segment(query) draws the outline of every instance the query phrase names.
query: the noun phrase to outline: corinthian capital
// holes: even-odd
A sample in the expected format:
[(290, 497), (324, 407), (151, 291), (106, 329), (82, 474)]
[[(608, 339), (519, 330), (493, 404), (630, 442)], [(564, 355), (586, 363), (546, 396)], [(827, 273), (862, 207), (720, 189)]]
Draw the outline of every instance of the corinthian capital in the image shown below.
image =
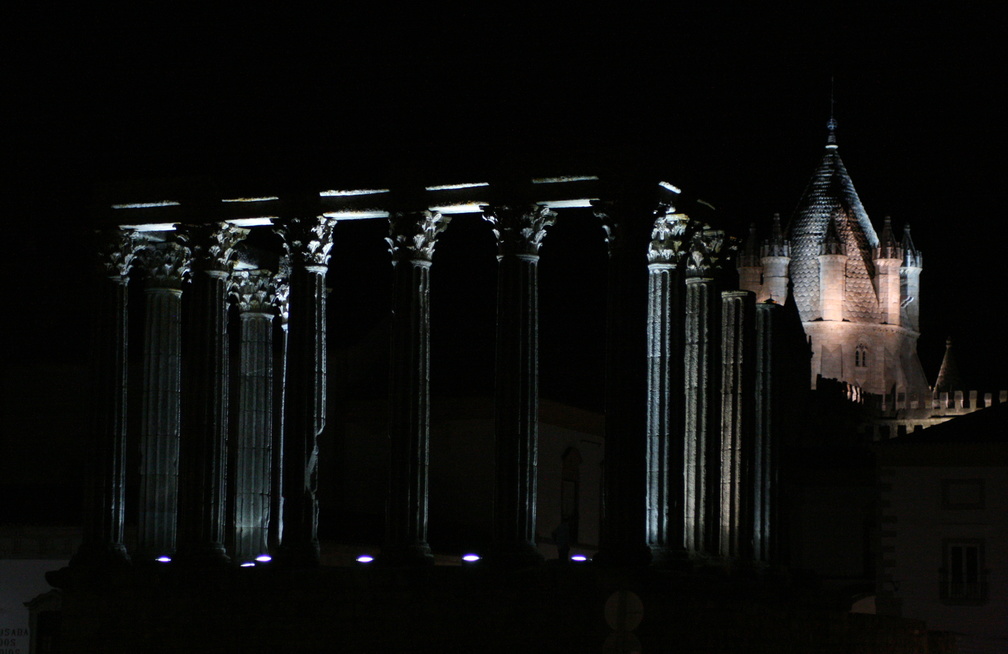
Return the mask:
[(648, 251), (648, 263), (679, 264), (684, 257), (689, 246), (691, 233), (689, 216), (681, 213), (660, 212), (655, 219)]
[(111, 279), (123, 282), (127, 281), (130, 272), (133, 266), (138, 263), (138, 256), (144, 245), (144, 241), (133, 231), (117, 229), (97, 230), (98, 245), (97, 249), (99, 273)]
[(292, 265), (313, 266), (327, 266), (330, 258), (330, 253), (333, 243), (333, 233), (337, 220), (323, 216), (287, 218), (276, 231), (281, 236), (285, 252), (290, 259)]
[(452, 217), (433, 211), (423, 211), (421, 212), (397, 212), (390, 215), (390, 236), (386, 238), (393, 261), (410, 260), (431, 262), (438, 235), (445, 230)]
[(686, 271), (688, 277), (711, 277), (722, 268), (726, 258), (736, 247), (733, 241), (727, 238), (722, 230), (704, 228), (696, 231), (693, 235), (688, 255), (686, 259)]
[(490, 223), (498, 245), (498, 259), (508, 254), (537, 256), (547, 229), (555, 223), (556, 213), (541, 205), (531, 205), (525, 207), (491, 206), (483, 206), (483, 218)]
[(157, 288), (181, 288), (182, 280), (190, 273), (190, 253), (189, 248), (175, 241), (160, 242), (148, 240), (139, 255), (147, 274), (147, 286)]
[(225, 222), (205, 224), (188, 224), (179, 227), (179, 237), (191, 250), (194, 268), (207, 271), (227, 272), (231, 270), (237, 254), (235, 248), (248, 234), (248, 229), (240, 228)]
[(274, 294), (272, 298), (272, 303), (277, 307), (281, 320), (285, 326), (289, 317), (289, 308), (290, 280), (291, 270), (289, 258), (285, 256), (280, 258), (279, 265), (279, 271), (273, 278), (273, 282)]
[(271, 313), (275, 304), (275, 299), (277, 292), (277, 278), (271, 271), (264, 269), (244, 270), (232, 273), (232, 287), (231, 291), (236, 300), (240, 313)]

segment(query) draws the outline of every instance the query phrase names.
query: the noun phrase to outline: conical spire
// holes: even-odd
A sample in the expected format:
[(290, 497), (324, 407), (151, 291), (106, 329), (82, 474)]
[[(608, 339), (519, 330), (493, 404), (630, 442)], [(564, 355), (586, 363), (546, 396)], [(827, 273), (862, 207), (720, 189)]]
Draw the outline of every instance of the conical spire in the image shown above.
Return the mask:
[(757, 230), (755, 222), (750, 224), (748, 235), (743, 242), (739, 258), (739, 266), (759, 266), (757, 244)]
[(827, 225), (826, 232), (824, 236), (820, 250), (820, 254), (827, 255), (846, 254), (846, 249), (844, 243), (839, 234), (837, 225), (837, 221), (843, 214), (840, 212), (836, 212), (831, 217)]
[(879, 236), (879, 245), (875, 250), (875, 259), (902, 259), (902, 254), (896, 240), (892, 228), (890, 216), (885, 216), (882, 230)]
[(763, 249), (763, 256), (777, 256), (790, 257), (790, 246), (788, 242), (784, 237), (779, 213), (774, 213), (772, 222), (770, 238), (766, 240)]
[(936, 395), (945, 392), (952, 393), (957, 390), (964, 390), (964, 386), (959, 375), (958, 368), (952, 350), (952, 340), (949, 336), (946, 341), (946, 350), (943, 359), (933, 391)]
[(913, 267), (922, 268), (922, 255), (915, 247), (911, 238), (909, 223), (904, 226), (901, 242), (901, 246), (903, 251), (903, 267)]
[(831, 76), (830, 103), (830, 116), (827, 125), (828, 134), (827, 135), (827, 149), (837, 149), (836, 134), (837, 123), (834, 116), (834, 92), (833, 85), (834, 81)]

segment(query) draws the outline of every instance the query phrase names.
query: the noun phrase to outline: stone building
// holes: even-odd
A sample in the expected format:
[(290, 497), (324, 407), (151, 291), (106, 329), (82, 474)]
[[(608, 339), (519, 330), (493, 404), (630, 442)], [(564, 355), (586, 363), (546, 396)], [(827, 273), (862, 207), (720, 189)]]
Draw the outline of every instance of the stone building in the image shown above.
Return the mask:
[(908, 224), (898, 240), (887, 216), (878, 234), (863, 206), (838, 152), (835, 120), (829, 120), (825, 151), (785, 232), (775, 215), (770, 237), (759, 244), (753, 227), (739, 258), (740, 286), (764, 299), (784, 300), (791, 290), (812, 349), (811, 383), (814, 388), (818, 376), (844, 381), (867, 393), (880, 395), (891, 393), (925, 396), (930, 389), (916, 351), (920, 327), (920, 276), (923, 264), (921, 253), (914, 247)]

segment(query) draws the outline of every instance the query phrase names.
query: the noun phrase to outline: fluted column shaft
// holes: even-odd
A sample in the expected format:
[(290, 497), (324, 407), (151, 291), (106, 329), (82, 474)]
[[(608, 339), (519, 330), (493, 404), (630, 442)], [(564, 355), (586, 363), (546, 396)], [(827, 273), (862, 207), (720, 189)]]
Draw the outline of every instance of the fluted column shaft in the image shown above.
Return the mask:
[(711, 544), (711, 509), (708, 505), (709, 484), (716, 487), (716, 479), (709, 479), (711, 466), (709, 458), (711, 443), (715, 443), (719, 425), (719, 416), (717, 399), (719, 298), (712, 278), (692, 277), (686, 280), (686, 317), (684, 362), (685, 370), (684, 399), (685, 404), (684, 465), (684, 481), (685, 545), (688, 550), (696, 552), (705, 551)]
[(154, 244), (144, 253), (149, 267), (145, 295), (144, 390), (140, 450), (140, 499), (138, 533), (138, 555), (146, 559), (173, 555), (176, 545), (181, 394), (180, 387), (181, 365), (181, 278), (188, 266), (188, 252), (176, 243)]
[(538, 319), (538, 252), (547, 229), (555, 220), (555, 214), (543, 206), (489, 206), (484, 208), (484, 219), (491, 223), (498, 245), (498, 263), (495, 392), (495, 490), (494, 513), (494, 559), (499, 563), (520, 565), (540, 563), (543, 558), (536, 548), (536, 524), (538, 465)]
[(683, 462), (682, 435), (683, 329), (681, 256), (687, 232), (688, 218), (681, 214), (663, 213), (656, 217), (648, 253), (647, 400), (645, 532), (653, 563), (660, 563), (683, 554)]
[(118, 232), (106, 236), (100, 262), (100, 278), (97, 282), (92, 341), (91, 364), (92, 377), (91, 428), (82, 543), (72, 562), (76, 564), (122, 563), (129, 560), (123, 540), (126, 469), (125, 465), (127, 432), (126, 419), (128, 377), (128, 276), (137, 247), (133, 235)]
[(223, 224), (187, 225), (182, 233), (193, 253), (193, 270), (188, 320), (188, 352), (183, 384), (182, 431), (179, 456), (179, 473), (180, 483), (178, 560), (201, 563), (227, 560), (224, 544), (226, 524), (226, 450), (229, 427), (229, 397), (228, 286), (233, 248), (247, 231)]
[(430, 312), (429, 301), (431, 264), (437, 236), (446, 226), (450, 219), (435, 212), (396, 213), (391, 217), (389, 242), (394, 270), (390, 355), (389, 434), (390, 458), (385, 543), (381, 560), (388, 565), (428, 565), (434, 562), (427, 540), (428, 529), (430, 374)]
[(270, 552), (279, 550), (283, 535), (283, 455), (285, 438), (284, 434), (285, 392), (286, 366), (288, 341), (289, 293), (289, 265), (282, 265), (283, 273), (277, 280), (277, 303), (281, 319), (274, 322), (273, 335), (273, 432), (270, 475), (271, 481), (270, 521), (268, 528), (268, 543)]
[(514, 554), (523, 553), (535, 557), (538, 439), (538, 255), (511, 255), (501, 257), (498, 274), (497, 336), (495, 398), (496, 467), (494, 516), (495, 532), (495, 547), (503, 553)]
[(325, 424), (326, 340), (326, 320), (325, 266), (295, 264), (292, 269), (290, 287), (291, 314), (289, 322), (284, 421), (285, 434), (283, 471), (284, 481), (284, 518), (282, 547), (285, 559), (297, 565), (314, 565), (319, 563), (317, 478), (318, 458), (318, 438)]
[(314, 566), (319, 564), (317, 476), (318, 472), (318, 439), (325, 426), (325, 406), (327, 359), (326, 336), (326, 296), (325, 279), (335, 220), (323, 217), (287, 219), (281, 232), (290, 258), (288, 340), (284, 408), (283, 477), (283, 533), (280, 556), (285, 565)]
[(609, 260), (607, 280), (605, 386), (605, 432), (603, 484), (603, 511), (599, 553), (595, 560), (610, 564), (645, 564), (651, 559), (645, 539), (646, 465), (646, 403), (642, 401), (647, 391), (647, 336), (645, 327), (648, 315), (648, 245), (653, 222), (654, 206), (640, 200), (653, 194), (649, 188), (628, 193), (625, 201), (598, 203), (596, 211), (608, 236)]
[(781, 382), (774, 373), (781, 367), (776, 362), (781, 355), (776, 346), (780, 339), (778, 332), (782, 309), (779, 305), (762, 303), (756, 305), (756, 337), (755, 412), (753, 442), (753, 461), (752, 476), (749, 486), (751, 490), (753, 507), (753, 558), (758, 561), (769, 562), (775, 557), (776, 523), (777, 462), (778, 458), (776, 436), (779, 418), (774, 411), (778, 404)]
[(728, 291), (721, 294), (722, 309), (721, 396), (719, 550), (720, 556), (752, 558), (753, 499), (750, 486), (754, 463), (754, 428), (755, 354), (754, 350), (755, 330), (755, 295), (747, 291)]
[(717, 552), (720, 454), (720, 341), (721, 310), (716, 278), (722, 267), (722, 249), (725, 244), (724, 234), (718, 230), (698, 229), (693, 234), (686, 260), (686, 281), (684, 367), (684, 437), (683, 442), (685, 547), (690, 552)]
[(429, 354), (430, 350), (429, 315), (430, 262), (419, 260), (395, 261), (390, 383), (390, 458), (389, 495), (386, 540), (386, 555), (413, 560), (431, 558), (427, 537), (428, 516), (429, 418)]
[(273, 437), (273, 371), (272, 314), (246, 304), (241, 306), (241, 334), (239, 384), (238, 441), (235, 445), (235, 519), (234, 558), (241, 562), (250, 561), (269, 551), (268, 535), (272, 494), (271, 483)]

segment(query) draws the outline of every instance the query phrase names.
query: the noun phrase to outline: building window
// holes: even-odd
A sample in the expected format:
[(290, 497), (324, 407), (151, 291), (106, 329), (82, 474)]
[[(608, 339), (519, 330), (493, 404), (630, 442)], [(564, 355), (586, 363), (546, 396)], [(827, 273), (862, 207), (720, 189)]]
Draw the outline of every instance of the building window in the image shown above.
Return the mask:
[(985, 505), (984, 479), (944, 479), (942, 483), (942, 508), (946, 510), (960, 510), (983, 509)]
[(863, 344), (859, 344), (855, 350), (855, 367), (862, 368), (866, 368), (868, 364), (867, 361), (867, 348)]
[(987, 575), (984, 566), (984, 542), (979, 539), (947, 539), (943, 545), (943, 567), (940, 572), (940, 599), (947, 604), (981, 604), (987, 601)]

